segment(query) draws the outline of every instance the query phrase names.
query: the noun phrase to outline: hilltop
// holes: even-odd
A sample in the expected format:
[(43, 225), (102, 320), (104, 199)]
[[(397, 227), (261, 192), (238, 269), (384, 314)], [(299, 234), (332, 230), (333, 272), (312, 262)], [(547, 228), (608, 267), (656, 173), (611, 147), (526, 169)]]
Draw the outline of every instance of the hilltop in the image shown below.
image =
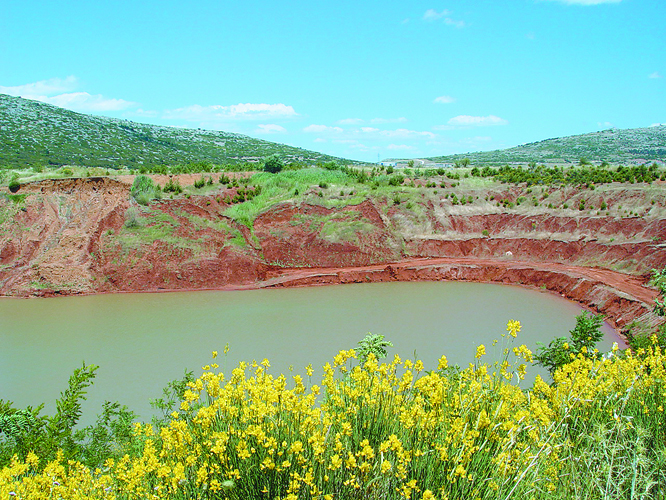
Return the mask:
[(75, 165), (111, 168), (125, 167), (136, 168), (143, 166), (197, 162), (210, 162), (218, 164), (243, 162), (278, 154), (286, 161), (300, 161), (308, 163), (334, 161), (345, 163), (349, 161), (324, 154), (228, 132), (158, 126), (111, 118), (81, 114), (41, 102), (0, 94), (0, 168), (21, 168), (36, 165)]
[(657, 160), (666, 161), (666, 125), (632, 129), (610, 129), (591, 133), (544, 140), (501, 150), (424, 158), (428, 161), (439, 163), (452, 163), (468, 157), (473, 164), (495, 164), (536, 162), (543, 163), (578, 163), (582, 157), (590, 161), (617, 163), (653, 161)]

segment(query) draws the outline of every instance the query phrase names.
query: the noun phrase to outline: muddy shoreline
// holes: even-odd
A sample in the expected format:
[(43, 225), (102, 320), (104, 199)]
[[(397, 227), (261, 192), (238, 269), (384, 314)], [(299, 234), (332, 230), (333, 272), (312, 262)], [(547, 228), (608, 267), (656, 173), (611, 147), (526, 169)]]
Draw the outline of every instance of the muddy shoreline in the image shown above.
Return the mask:
[(266, 279), (214, 287), (172, 288), (161, 287), (129, 291), (108, 291), (75, 293), (53, 290), (41, 290), (33, 292), (32, 297), (48, 297), (74, 295), (94, 295), (102, 293), (152, 293), (185, 292), (213, 290), (227, 291), (274, 288), (305, 287), (357, 283), (370, 283), (404, 281), (460, 281), (521, 286), (558, 295), (579, 304), (587, 310), (604, 315), (607, 322), (619, 332), (631, 322), (639, 320), (653, 325), (657, 320), (652, 314), (652, 307), (657, 294), (655, 290), (647, 287), (644, 279), (604, 269), (591, 268), (555, 263), (537, 263), (524, 261), (465, 258), (417, 258), (385, 264), (349, 267), (291, 268), (273, 268), (267, 271)]

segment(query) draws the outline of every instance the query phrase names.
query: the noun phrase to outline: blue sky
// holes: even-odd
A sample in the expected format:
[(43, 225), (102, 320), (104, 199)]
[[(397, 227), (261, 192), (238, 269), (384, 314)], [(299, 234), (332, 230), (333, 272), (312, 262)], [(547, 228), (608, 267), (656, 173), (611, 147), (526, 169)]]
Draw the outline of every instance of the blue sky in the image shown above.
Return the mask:
[(172, 0), (120, 2), (7, 0), (0, 15), (0, 92), (44, 101), (81, 112), (156, 124), (230, 131), (367, 162), (390, 157), (414, 158), (508, 147), (533, 141), (605, 129), (643, 127), (666, 122), (666, 8), (664, 0), (436, 0), (404, 2), (329, 0), (310, 1), (178, 2)]

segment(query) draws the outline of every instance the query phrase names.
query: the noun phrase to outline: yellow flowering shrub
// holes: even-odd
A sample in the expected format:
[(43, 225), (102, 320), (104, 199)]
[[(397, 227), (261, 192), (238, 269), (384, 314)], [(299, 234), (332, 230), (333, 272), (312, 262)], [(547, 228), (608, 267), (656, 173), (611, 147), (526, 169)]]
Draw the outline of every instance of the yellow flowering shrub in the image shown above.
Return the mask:
[[(449, 368), (445, 356), (440, 359), (437, 371), (427, 371), (420, 361), (402, 361), (398, 355), (390, 362), (380, 362), (371, 352), (361, 367), (353, 350), (342, 351), (324, 366), (320, 385), (311, 384), (312, 366), (307, 367), (305, 377), (268, 374), (269, 362), (238, 365), (228, 378), (211, 365), (188, 387), (180, 410), (160, 430), (138, 423), (134, 432), (144, 440), (141, 451), (107, 462), (103, 470), (89, 470), (78, 463), (58, 460), (41, 466), (34, 454), (22, 462), (17, 460), (0, 471), (0, 498), (100, 498), (119, 499), (170, 498), (367, 499), (550, 498), (558, 490), (563, 498), (575, 494), (570, 479), (573, 452), (592, 463), (596, 458), (581, 447), (581, 434), (604, 424), (625, 434), (640, 425), (653, 431), (653, 438), (664, 443), (666, 359), (658, 346), (639, 356), (614, 356), (593, 360), (580, 355), (555, 373), (552, 386), (538, 376), (529, 391), (517, 385), (524, 376), (526, 362), (532, 362), (532, 353), (524, 346), (503, 349), (504, 357), (492, 364), (484, 363), (485, 347), (480, 345), (473, 363), (466, 369)], [(509, 321), (507, 343), (520, 332), (520, 322)]]

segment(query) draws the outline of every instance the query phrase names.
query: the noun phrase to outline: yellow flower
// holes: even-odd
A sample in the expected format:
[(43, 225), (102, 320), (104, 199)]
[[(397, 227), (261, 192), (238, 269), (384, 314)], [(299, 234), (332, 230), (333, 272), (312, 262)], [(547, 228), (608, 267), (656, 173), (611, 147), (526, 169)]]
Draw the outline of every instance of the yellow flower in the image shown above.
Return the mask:
[(447, 368), (448, 364), (448, 361), (445, 355), (442, 355), (438, 362), (438, 370), (442, 370)]
[(486, 346), (482, 344), (477, 347), (475, 358), (479, 359), (481, 357), (486, 354), (485, 347)]
[(517, 337), (517, 333), (519, 333), (521, 329), (521, 325), (519, 321), (513, 320), (509, 320), (507, 324), (507, 330), (512, 337), (515, 338)]
[(422, 499), (425, 500), (436, 500), (436, 498), (432, 491), (430, 490), (426, 490), (423, 492), (423, 496)]
[(212, 357), (215, 359), (218, 355), (218, 351), (214, 350), (216, 351), (212, 351)]

